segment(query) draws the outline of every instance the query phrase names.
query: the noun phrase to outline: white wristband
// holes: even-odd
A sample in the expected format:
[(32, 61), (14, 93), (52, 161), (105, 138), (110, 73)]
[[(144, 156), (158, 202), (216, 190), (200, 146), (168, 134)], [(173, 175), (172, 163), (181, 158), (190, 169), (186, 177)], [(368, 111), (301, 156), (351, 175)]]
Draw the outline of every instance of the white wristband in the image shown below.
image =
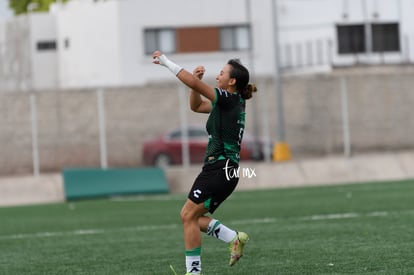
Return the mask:
[(168, 68), (174, 75), (178, 75), (178, 74), (183, 68), (180, 66), (176, 64), (170, 60), (163, 54), (164, 55), (159, 56), (158, 59), (159, 63), (164, 66)]

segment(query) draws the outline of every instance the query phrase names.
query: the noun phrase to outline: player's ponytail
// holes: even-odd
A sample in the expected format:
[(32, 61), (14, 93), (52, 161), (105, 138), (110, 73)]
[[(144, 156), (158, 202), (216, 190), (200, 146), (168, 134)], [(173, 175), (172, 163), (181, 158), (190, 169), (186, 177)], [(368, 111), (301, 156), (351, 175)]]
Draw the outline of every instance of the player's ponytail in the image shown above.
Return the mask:
[(253, 92), (256, 92), (257, 90), (256, 86), (253, 84), (249, 84), (249, 73), (247, 69), (242, 65), (238, 59), (232, 59), (228, 61), (228, 64), (232, 66), (232, 69), (230, 73), (230, 77), (236, 79), (236, 87), (237, 91), (239, 91), (243, 99), (250, 99), (252, 96)]
[(241, 91), (241, 94), (242, 98), (247, 100), (248, 99), (252, 98), (254, 92), (257, 92), (257, 88), (255, 84), (253, 84), (249, 83), (245, 89)]

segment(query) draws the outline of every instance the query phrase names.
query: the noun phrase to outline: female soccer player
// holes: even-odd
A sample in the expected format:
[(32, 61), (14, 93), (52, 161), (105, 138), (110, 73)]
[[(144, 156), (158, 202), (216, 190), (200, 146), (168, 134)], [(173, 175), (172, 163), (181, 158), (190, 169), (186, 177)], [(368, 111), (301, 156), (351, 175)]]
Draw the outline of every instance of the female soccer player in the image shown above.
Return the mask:
[[(195, 69), (192, 74), (170, 60), (161, 51), (154, 51), (153, 56), (153, 63), (167, 67), (179, 80), (190, 88), (190, 106), (193, 111), (203, 113), (210, 113), (206, 125), (209, 138), (202, 171), (195, 180), (180, 214), (183, 225), (184, 235), (187, 274), (201, 274), (201, 237), (200, 230), (229, 244), (231, 252), (229, 266), (234, 265), (243, 254), (243, 248), (249, 237), (245, 232), (238, 232), (227, 227), (215, 219), (206, 215), (209, 211), (212, 215), (218, 207), (235, 189), (239, 179), (231, 169), (237, 169), (240, 157), (239, 153), (245, 125), (245, 100), (249, 99), (256, 90), (254, 85), (249, 84), (249, 71), (236, 60), (229, 60), (216, 78), (217, 86), (216, 88), (210, 86), (201, 80), (205, 71), (204, 67), (200, 66)], [(203, 99), (202, 94), (207, 100)]]

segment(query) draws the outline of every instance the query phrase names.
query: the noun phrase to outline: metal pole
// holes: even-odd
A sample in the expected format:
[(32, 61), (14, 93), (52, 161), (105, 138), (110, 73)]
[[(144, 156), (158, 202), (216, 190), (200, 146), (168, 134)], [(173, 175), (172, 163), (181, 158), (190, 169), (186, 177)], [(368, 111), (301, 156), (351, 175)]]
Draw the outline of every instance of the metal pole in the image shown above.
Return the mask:
[(106, 128), (105, 107), (105, 103), (104, 99), (103, 90), (101, 89), (96, 90), (97, 95), (98, 111), (99, 131), (100, 153), (100, 161), (101, 167), (102, 169), (106, 169), (108, 168), (107, 159), (107, 154), (106, 133)]
[(372, 43), (372, 33), (371, 24), (370, 24), (368, 8), (366, 0), (363, 0), (362, 2), (362, 6), (364, 17), (365, 40), (366, 46), (365, 52), (367, 57), (368, 63), (368, 64), (371, 63)]
[[(29, 60), (29, 64), (24, 67), (29, 71), (28, 76), (25, 69), (24, 76), (25, 74), (24, 81), (24, 85), (23, 89), (28, 89), (32, 92), (30, 95), (30, 101), (31, 121), (32, 143), (32, 150), (33, 172), (34, 176), (38, 177), (40, 173), (39, 162), (38, 134), (37, 115), (36, 95), (33, 92), (34, 88), (33, 81), (33, 76), (30, 57), (31, 56), (30, 47), (29, 48), (29, 57), (27, 57)], [(33, 11), (38, 7), (38, 3), (30, 3), (27, 8), (28, 12), (27, 20), (28, 24), (27, 29), (28, 27), (29, 43), (31, 40), (31, 22), (30, 18)]]
[[(252, 9), (251, 2), (250, 0), (245, 0), (246, 20), (249, 26), (249, 38), (250, 46), (248, 52), (248, 60), (250, 75), (250, 81), (254, 83), (254, 74), (255, 76), (254, 69), (254, 59), (253, 42), (252, 19), (251, 13)], [(252, 104), (252, 108), (253, 130), (253, 134), (255, 145), (255, 150), (264, 152), (266, 148), (264, 147), (259, 149), (259, 131), (260, 131), (258, 115), (258, 102), (253, 97)]]
[(254, 72), (254, 68), (253, 51), (253, 33), (251, 28), (252, 26), (252, 22), (251, 17), (252, 19), (251, 12), (252, 8), (250, 0), (246, 0), (245, 6), (246, 12), (246, 20), (250, 28), (249, 29), (249, 37), (250, 47), (248, 51), (248, 56), (250, 71), (253, 72)]
[(33, 168), (33, 172), (34, 176), (39, 176), (40, 172), (39, 165), (39, 156), (38, 141), (38, 137), (37, 112), (36, 99), (36, 95), (32, 93), (30, 96), (30, 101), (31, 121), (32, 143), (32, 152)]
[(406, 62), (406, 53), (408, 49), (409, 48), (405, 48), (404, 41), (405, 36), (404, 35), (401, 28), (401, 22), (403, 22), (402, 9), (402, 4), (401, 0), (398, 0), (397, 3), (398, 16), (398, 20), (400, 23), (398, 28), (399, 34), (399, 41), (400, 47), (401, 59), (402, 63)]
[(350, 133), (349, 116), (348, 95), (348, 91), (347, 82), (345, 77), (341, 77), (340, 82), (341, 97), (342, 109), (342, 116), (343, 132), (344, 152), (344, 156), (348, 158), (351, 157)]
[[(271, 144), (270, 131), (270, 125), (268, 113), (269, 111), (269, 103), (266, 97), (265, 96), (261, 96), (259, 97), (262, 108), (263, 133), (263, 137), (264, 137), (263, 142), (263, 146), (264, 160), (267, 162), (271, 162), (272, 150), (269, 145)], [(267, 94), (268, 87), (267, 83), (263, 82), (261, 87), (261, 91), (266, 91)]]
[(181, 129), (181, 143), (182, 163), (183, 167), (188, 168), (190, 163), (189, 150), (189, 136), (188, 129), (189, 131), (188, 122), (186, 108), (186, 88), (182, 85), (180, 85), (178, 90), (179, 96), (180, 119)]
[(276, 89), (276, 96), (277, 118), (277, 134), (278, 141), (284, 141), (285, 139), (284, 121), (283, 100), (282, 86), (280, 78), (280, 60), (279, 37), (279, 29), (278, 25), (277, 6), (277, 0), (272, 1), (273, 7), (272, 9), (273, 13), (273, 25), (274, 51), (275, 73), (274, 82)]
[(277, 0), (272, 0), (272, 10), (273, 26), (274, 52), (275, 74), (274, 81), (276, 89), (276, 100), (277, 122), (277, 141), (274, 146), (273, 155), (273, 161), (282, 161), (290, 159), (290, 152), (289, 147), (287, 143), (285, 143), (285, 130), (284, 119), (283, 100), (283, 96), (282, 85), (280, 75), (280, 60), (279, 37), (278, 12), (277, 9)]

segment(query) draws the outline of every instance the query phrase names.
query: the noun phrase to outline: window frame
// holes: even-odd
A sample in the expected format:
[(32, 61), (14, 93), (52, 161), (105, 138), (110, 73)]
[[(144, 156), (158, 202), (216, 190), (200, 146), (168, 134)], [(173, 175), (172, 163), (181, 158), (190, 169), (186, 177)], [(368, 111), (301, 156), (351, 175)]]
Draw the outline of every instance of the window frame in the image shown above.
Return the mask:
[[(231, 25), (223, 26), (219, 27), (220, 31), (219, 30), (220, 51), (247, 51), (251, 49), (252, 47), (251, 30), (251, 26), (248, 24), (240, 24), (238, 25)], [(240, 35), (239, 31), (240, 31), (244, 29), (247, 33), (247, 38), (245, 42), (246, 42), (247, 46), (245, 47), (240, 46), (239, 43)], [(230, 46), (225, 45), (227, 41), (225, 41), (224, 36), (230, 36)], [(223, 32), (231, 32), (229, 33), (225, 33)]]
[(351, 54), (358, 54), (365, 53), (367, 47), (365, 35), (365, 24), (336, 24), (337, 42), (338, 46), (337, 48), (338, 54), (342, 55)]
[[(251, 24), (234, 24), (232, 25), (227, 25), (209, 26), (218, 29), (218, 45), (217, 52), (240, 51), (248, 51), (252, 49), (252, 41)], [(181, 53), (179, 50), (179, 42), (180, 44), (178, 33), (180, 27), (149, 27), (143, 29), (144, 49), (144, 53), (149, 56), (156, 48), (168, 54), (177, 53)], [(173, 38), (170, 44), (173, 45), (170, 50), (164, 48), (161, 41), (160, 36), (162, 32), (170, 32), (173, 34)], [(184, 29), (197, 28), (199, 27), (182, 27)], [(190, 53), (199, 53), (197, 50)], [(207, 28), (202, 26), (201, 26), (198, 28)], [(190, 52), (182, 52), (186, 54)], [(227, 34), (223, 32), (228, 32)]]
[[(144, 29), (143, 33), (144, 39), (144, 50), (145, 54), (149, 55), (152, 54), (155, 49), (158, 49), (162, 51), (167, 54), (176, 53), (177, 49), (176, 34), (176, 30), (177, 29), (168, 27), (169, 28), (148, 28)], [(168, 33), (166, 32), (171, 32), (173, 38), (171, 42), (172, 50), (166, 49), (164, 45), (162, 45), (161, 38), (162, 33)], [(147, 36), (151, 34), (155, 35), (154, 36), (154, 45), (149, 45), (148, 42), (149, 38)]]
[[(372, 51), (376, 53), (391, 52), (400, 52), (401, 50), (400, 39), (399, 22), (377, 23), (371, 23), (372, 37)], [(394, 27), (393, 31), (390, 27)]]
[(56, 40), (50, 39), (52, 40), (38, 40), (36, 43), (36, 50), (39, 52), (52, 51), (56, 51), (58, 46)]

